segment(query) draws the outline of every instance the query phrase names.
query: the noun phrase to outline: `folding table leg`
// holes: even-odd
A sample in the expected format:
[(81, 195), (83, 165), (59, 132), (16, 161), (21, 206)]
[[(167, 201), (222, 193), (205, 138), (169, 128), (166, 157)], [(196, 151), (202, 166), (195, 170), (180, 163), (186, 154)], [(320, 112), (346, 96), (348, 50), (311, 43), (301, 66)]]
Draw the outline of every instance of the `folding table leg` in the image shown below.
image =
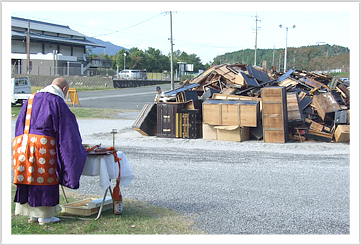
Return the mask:
[(68, 202), (64, 189), (65, 188), (61, 185), (60, 185), (65, 199), (66, 204), (68, 204)]
[(104, 206), (104, 202), (106, 198), (108, 190), (109, 189), (111, 196), (112, 198), (112, 193), (110, 185), (106, 190), (104, 194), (102, 202), (100, 208), (98, 212), (98, 216), (94, 219), (96, 220), (99, 219), (102, 212), (103, 206)]

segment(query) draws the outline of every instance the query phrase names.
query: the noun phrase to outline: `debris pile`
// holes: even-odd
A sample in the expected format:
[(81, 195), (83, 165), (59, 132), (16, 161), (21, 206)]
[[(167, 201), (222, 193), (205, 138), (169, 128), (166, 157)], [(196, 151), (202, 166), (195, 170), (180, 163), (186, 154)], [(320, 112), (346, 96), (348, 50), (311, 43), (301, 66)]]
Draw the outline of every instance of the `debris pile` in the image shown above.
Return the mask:
[(326, 74), (320, 74), (292, 69), (284, 73), (275, 71), (275, 67), (268, 71), (265, 65), (261, 68), (240, 63), (216, 65), (212, 67), (193, 79), (183, 81), (179, 88), (163, 93), (163, 99), (145, 105), (134, 123), (133, 128), (143, 135), (163, 137), (196, 138), (239, 141), (251, 139), (282, 143), (292, 140), (297, 141), (348, 142), (350, 127), (350, 96), (349, 87), (341, 80)]

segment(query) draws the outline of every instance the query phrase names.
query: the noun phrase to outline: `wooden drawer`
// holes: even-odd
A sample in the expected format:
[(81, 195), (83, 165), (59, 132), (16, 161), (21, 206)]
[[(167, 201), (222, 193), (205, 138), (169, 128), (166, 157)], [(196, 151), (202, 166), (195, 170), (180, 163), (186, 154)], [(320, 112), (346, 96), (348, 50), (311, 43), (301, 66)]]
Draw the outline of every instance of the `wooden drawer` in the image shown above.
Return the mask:
[(273, 143), (284, 143), (288, 141), (288, 123), (287, 102), (286, 91), (285, 87), (269, 87), (261, 89), (262, 105), (262, 112), (263, 134), (264, 142)]
[(257, 127), (258, 120), (260, 113), (260, 105), (259, 101), (255, 101), (251, 100), (247, 101), (241, 100), (213, 100), (207, 100), (203, 102), (203, 109), (202, 113), (203, 119), (203, 123), (212, 125), (229, 126), (235, 125), (240, 126)]
[(202, 128), (201, 120), (199, 120), (200, 116), (200, 114), (199, 110), (195, 109), (196, 110), (182, 110), (182, 115), (181, 113), (182, 121), (182, 130), (181, 135), (182, 133), (182, 138), (188, 138), (193, 139), (200, 138), (201, 136), (201, 126)]
[(170, 102), (166, 103), (158, 103), (157, 106), (157, 136), (160, 137), (171, 137), (169, 138), (181, 137), (180, 132), (181, 120), (180, 115), (183, 108), (184, 103), (175, 103)]
[(336, 111), (341, 110), (340, 106), (331, 93), (332, 92), (328, 92), (326, 93), (315, 95), (313, 97), (313, 104), (316, 109), (319, 116), (325, 121), (330, 120), (330, 121), (334, 120), (334, 115)]

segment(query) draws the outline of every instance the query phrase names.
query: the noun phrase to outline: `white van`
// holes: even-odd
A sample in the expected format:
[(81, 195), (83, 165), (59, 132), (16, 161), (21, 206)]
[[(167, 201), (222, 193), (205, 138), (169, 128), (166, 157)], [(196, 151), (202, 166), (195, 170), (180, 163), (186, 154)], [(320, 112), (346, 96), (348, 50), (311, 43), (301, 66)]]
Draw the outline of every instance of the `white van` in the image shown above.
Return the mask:
[(119, 77), (120, 79), (131, 80), (146, 80), (147, 78), (146, 70), (140, 70), (130, 69), (126, 69), (119, 72)]
[(12, 105), (14, 105), (18, 103), (21, 104), (28, 99), (31, 94), (31, 85), (30, 81), (28, 77), (22, 77), (20, 78), (12, 78), (11, 81), (11, 101)]

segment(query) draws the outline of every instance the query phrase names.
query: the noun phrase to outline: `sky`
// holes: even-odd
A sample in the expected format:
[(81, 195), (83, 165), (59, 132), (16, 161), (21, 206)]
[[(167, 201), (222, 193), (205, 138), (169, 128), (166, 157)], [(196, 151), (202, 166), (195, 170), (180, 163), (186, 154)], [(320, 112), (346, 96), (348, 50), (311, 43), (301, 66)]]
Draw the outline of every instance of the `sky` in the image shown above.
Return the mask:
[[(41, 2), (37, 3), (11, 3), (2, 11), (10, 16), (26, 18), (68, 26), (72, 29), (90, 37), (94, 37), (127, 48), (136, 47), (144, 51), (150, 47), (160, 50), (164, 55), (169, 55), (171, 48), (170, 39), (171, 29), (170, 20), (172, 19), (173, 49), (183, 51), (189, 54), (196, 54), (204, 64), (212, 61), (218, 55), (245, 49), (254, 49), (256, 44), (256, 22), (257, 24), (257, 49), (285, 48), (287, 35), (287, 47), (296, 47), (321, 44), (339, 45), (347, 48), (352, 46), (352, 35), (358, 32), (359, 28), (353, 28), (354, 23), (358, 21), (358, 3), (332, 2), (315, 3), (309, 2), (258, 2), (254, 3), (244, 2), (180, 2), (176, 3), (128, 2), (108, 2), (102, 3), (92, 2), (74, 3), (68, 2), (60, 3)], [(171, 19), (168, 11), (173, 11)], [(283, 28), (278, 27), (281, 23)], [(287, 32), (285, 27), (289, 27)]]

